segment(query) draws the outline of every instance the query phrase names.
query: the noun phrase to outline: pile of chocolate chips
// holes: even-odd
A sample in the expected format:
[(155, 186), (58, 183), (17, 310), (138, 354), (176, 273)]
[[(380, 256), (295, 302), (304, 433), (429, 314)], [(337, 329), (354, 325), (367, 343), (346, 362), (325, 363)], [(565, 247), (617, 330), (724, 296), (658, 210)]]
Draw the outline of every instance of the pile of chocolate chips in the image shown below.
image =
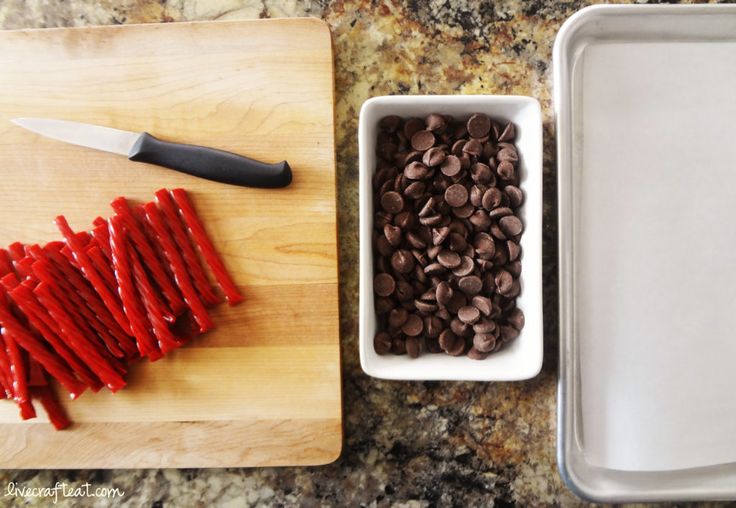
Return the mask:
[(484, 114), (477, 113), (462, 122), (450, 116), (434, 113), (424, 119), (387, 116), (381, 120), (377, 143), (378, 162), (373, 180), (374, 194), (374, 292), (379, 331), (373, 340), (377, 354), (406, 354), (416, 359), (423, 351), (483, 359), (517, 337), (524, 324), (524, 314), (516, 306), (516, 297), (520, 294), (521, 250), (519, 242), (524, 226), (517, 213), (525, 198), (519, 187), (518, 153), (514, 143), (516, 133), (513, 123), (499, 124)]

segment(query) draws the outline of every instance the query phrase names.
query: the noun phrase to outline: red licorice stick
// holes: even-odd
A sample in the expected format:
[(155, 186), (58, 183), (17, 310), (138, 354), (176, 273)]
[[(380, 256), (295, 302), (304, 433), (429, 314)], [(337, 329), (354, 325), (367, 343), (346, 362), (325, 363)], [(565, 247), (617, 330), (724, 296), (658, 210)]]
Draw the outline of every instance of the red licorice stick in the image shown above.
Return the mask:
[(13, 261), (17, 261), (21, 259), (25, 256), (25, 252), (23, 244), (19, 242), (14, 242), (8, 246), (8, 250), (11, 257)]
[(179, 217), (177, 208), (167, 189), (161, 189), (155, 193), (157, 203), (163, 215), (175, 241), (180, 251), (188, 272), (191, 276), (194, 284), (202, 300), (206, 304), (212, 304), (219, 303), (219, 299), (213, 291), (206, 274), (190, 242), (184, 226)]
[(115, 296), (106, 286), (102, 278), (96, 270), (74, 233), (63, 216), (59, 216), (55, 219), (57, 225), (80, 268), (84, 275), (101, 297), (105, 305), (124, 332), (130, 333), (130, 324), (124, 312)]
[(184, 297), (185, 302), (189, 307), (201, 333), (211, 329), (214, 325), (196, 291), (191, 280), (184, 261), (179, 250), (164, 223), (160, 212), (155, 203), (151, 202), (144, 205), (143, 209), (147, 223), (155, 234), (171, 267), (174, 278)]
[(32, 389), (32, 395), (39, 399), (50, 421), (57, 430), (62, 430), (68, 427), (71, 423), (52, 388), (48, 386), (37, 387)]
[[(16, 343), (25, 350), (70, 392), (73, 399), (82, 394), (86, 386), (77, 380), (67, 364), (55, 353), (46, 348), (40, 339), (36, 338), (17, 321), (5, 304), (0, 304), (0, 321), (6, 333), (5, 337), (6, 345), (10, 342)], [(16, 360), (11, 353), (11, 359), (15, 368)]]
[(42, 305), (38, 302), (30, 288), (24, 285), (19, 285), (8, 293), (28, 319), (30, 323), (53, 348), (70, 366), (84, 383), (90, 386), (94, 391), (98, 391), (103, 385), (90, 369), (67, 345), (61, 337), (57, 324)]
[(119, 295), (123, 303), (123, 308), (130, 323), (141, 356), (148, 356), (151, 361), (158, 359), (161, 355), (149, 330), (149, 324), (140, 305), (133, 281), (133, 277), (128, 249), (133, 247), (128, 244), (126, 231), (123, 226), (123, 220), (121, 216), (112, 216), (109, 221), (109, 228), (114, 270), (117, 282)]
[(97, 216), (92, 222), (93, 226), (98, 227), (103, 225), (106, 229), (107, 227), (107, 220), (101, 217), (102, 216)]
[(78, 295), (82, 297), (97, 318), (117, 341), (123, 351), (130, 356), (137, 355), (137, 348), (132, 338), (122, 330), (100, 298), (99, 294), (93, 290), (89, 284), (64, 256), (59, 253), (57, 245), (47, 244), (43, 252), (49, 260), (53, 261), (52, 266), (56, 282), (62, 285), (70, 298), (82, 306), (78, 299)]
[[(61, 336), (81, 360), (85, 362), (96, 375), (110, 390), (114, 392), (125, 386), (125, 382), (112, 364), (93, 347), (89, 345), (71, 317), (58, 301), (49, 285), (41, 281), (33, 291), (38, 300), (46, 309), (51, 317), (58, 323)], [(50, 369), (46, 368), (48, 372), (56, 377)]]
[(179, 344), (170, 330), (167, 323), (164, 318), (162, 313), (163, 303), (158, 297), (148, 278), (135, 249), (129, 249), (129, 258), (133, 271), (133, 275), (138, 292), (143, 302), (149, 321), (152, 325), (153, 333), (157, 340), (161, 353), (165, 354), (170, 351), (177, 348)]
[(140, 224), (128, 205), (127, 200), (122, 197), (114, 199), (111, 203), (112, 207), (122, 219), (132, 244), (141, 256), (145, 265), (163, 294), (170, 308), (174, 315), (178, 315), (185, 309), (185, 305), (173, 282), (167, 274), (161, 261), (155, 253), (148, 240), (143, 232)]
[(112, 257), (110, 248), (109, 237), (109, 232), (107, 222), (103, 222), (102, 224), (95, 224), (95, 226), (91, 232), (92, 237), (97, 243), (99, 247), (102, 251), (110, 264), (112, 263)]
[(10, 273), (14, 272), (14, 268), (13, 266), (11, 257), (6, 249), (0, 248), (0, 276)]
[(114, 290), (116, 287), (116, 281), (111, 266), (106, 259), (100, 248), (96, 244), (90, 243), (86, 249), (87, 253), (97, 270), (102, 276), (109, 288)]
[(180, 213), (192, 237), (194, 243), (199, 249), (213, 273), (218, 283), (224, 292), (229, 305), (234, 305), (243, 300), (243, 298), (216, 251), (197, 215), (184, 189), (178, 188), (171, 191), (172, 196), (179, 208)]

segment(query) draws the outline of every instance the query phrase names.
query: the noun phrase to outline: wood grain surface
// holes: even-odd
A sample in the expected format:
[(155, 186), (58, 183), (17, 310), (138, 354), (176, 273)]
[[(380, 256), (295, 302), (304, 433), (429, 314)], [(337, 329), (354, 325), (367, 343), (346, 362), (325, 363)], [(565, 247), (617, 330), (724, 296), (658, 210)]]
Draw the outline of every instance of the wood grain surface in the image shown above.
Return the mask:
[[(322, 464), (336, 460), (342, 445), (340, 364), (338, 322), (332, 48), (329, 30), (322, 22), (311, 19), (208, 22), (0, 32), (0, 246), (16, 241), (35, 243), (61, 238), (52, 223), (55, 214), (65, 214), (74, 229), (87, 229), (96, 215), (110, 216), (109, 202), (119, 194), (143, 203), (160, 187), (187, 189), (214, 242), (247, 300), (237, 307), (220, 306), (212, 312), (217, 328), (155, 363), (140, 362), (129, 372), (129, 385), (117, 394), (89, 392), (66, 406), (75, 423), (68, 431), (55, 431), (39, 409), (39, 418), (21, 423), (13, 403), (0, 401), (0, 468), (211, 467)], [(7, 120), (24, 115), (74, 120), (149, 133), (166, 140), (199, 144), (236, 152), (270, 163), (287, 159), (294, 171), (293, 185), (281, 190), (248, 189), (210, 182), (109, 154), (48, 140), (13, 125)]]

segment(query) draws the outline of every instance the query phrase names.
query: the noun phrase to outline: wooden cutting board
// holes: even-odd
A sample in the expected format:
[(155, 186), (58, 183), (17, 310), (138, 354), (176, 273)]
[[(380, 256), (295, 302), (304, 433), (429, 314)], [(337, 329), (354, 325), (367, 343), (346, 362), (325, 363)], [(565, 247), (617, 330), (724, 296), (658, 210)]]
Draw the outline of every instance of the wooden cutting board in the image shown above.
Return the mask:
[[(96, 215), (110, 216), (109, 202), (119, 194), (143, 203), (160, 187), (187, 189), (211, 236), (247, 300), (236, 308), (221, 304), (212, 314), (217, 328), (156, 363), (138, 363), (128, 376), (129, 385), (116, 394), (86, 392), (79, 400), (65, 404), (75, 424), (69, 430), (55, 431), (39, 409), (39, 418), (21, 423), (13, 403), (0, 401), (0, 468), (95, 468), (208, 467), (325, 464), (338, 458), (342, 444), (337, 265), (332, 53), (330, 32), (324, 23), (313, 19), (227, 21), (0, 32), (0, 246), (16, 241), (35, 243), (61, 238), (51, 221), (57, 213), (66, 215), (74, 229), (87, 229)], [(286, 158), (295, 172), (292, 186), (278, 190), (249, 189), (213, 183), (154, 166), (131, 162), (123, 157), (45, 139), (11, 124), (9, 118), (35, 116), (82, 121), (135, 131), (147, 131), (166, 140), (211, 146), (272, 163)]]

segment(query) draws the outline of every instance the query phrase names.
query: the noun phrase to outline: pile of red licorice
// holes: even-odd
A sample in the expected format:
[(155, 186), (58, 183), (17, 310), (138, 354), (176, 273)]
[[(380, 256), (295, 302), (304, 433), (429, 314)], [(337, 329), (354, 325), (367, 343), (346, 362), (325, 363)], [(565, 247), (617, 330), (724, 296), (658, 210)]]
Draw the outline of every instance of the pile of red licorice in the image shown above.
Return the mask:
[(76, 399), (88, 388), (95, 392), (105, 386), (113, 392), (123, 388), (129, 363), (141, 357), (154, 361), (183, 344), (191, 335), (204, 332), (214, 327), (206, 308), (221, 301), (211, 286), (200, 256), (208, 266), (230, 305), (238, 303), (242, 297), (214, 248), (183, 189), (162, 190), (155, 193), (156, 200), (133, 208), (123, 196), (110, 203), (116, 214), (108, 219), (96, 218), (91, 231), (74, 233), (62, 215), (55, 221), (65, 241), (48, 242), (45, 246), (15, 243), (0, 251), (0, 395), (17, 403), (23, 420), (36, 417), (32, 399), (39, 399), (55, 428), (62, 429), (71, 424), (49, 383), (50, 375)]

